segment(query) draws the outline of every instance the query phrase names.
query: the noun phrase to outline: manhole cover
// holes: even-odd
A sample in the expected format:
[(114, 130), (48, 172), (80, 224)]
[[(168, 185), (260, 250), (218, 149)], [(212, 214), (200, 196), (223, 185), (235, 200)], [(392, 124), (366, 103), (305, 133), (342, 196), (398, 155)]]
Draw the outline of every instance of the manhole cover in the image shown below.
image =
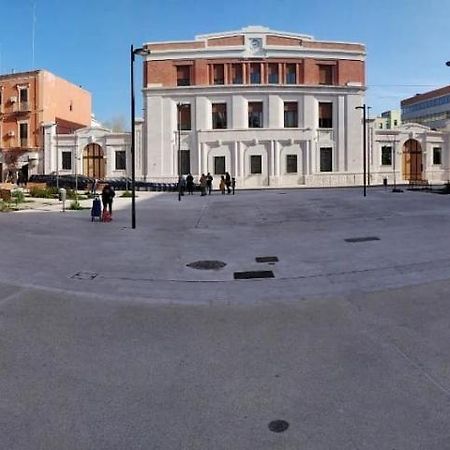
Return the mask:
[(274, 278), (274, 276), (273, 271), (249, 271), (247, 272), (235, 272), (234, 275), (234, 279), (246, 279), (265, 278)]
[(349, 238), (344, 240), (347, 242), (355, 243), (359, 242), (376, 241), (380, 240), (380, 238), (376, 237), (360, 237), (358, 238)]
[(278, 257), (274, 256), (267, 256), (263, 257), (257, 257), (255, 258), (256, 262), (261, 263), (272, 263), (277, 262), (279, 261)]
[(268, 427), (272, 432), (279, 433), (283, 432), (287, 430), (289, 426), (289, 424), (287, 421), (283, 420), (273, 420), (275, 421), (271, 421), (268, 425)]
[(226, 266), (226, 263), (221, 261), (215, 260), (205, 260), (201, 261), (197, 261), (187, 264), (187, 267), (200, 270), (218, 270)]

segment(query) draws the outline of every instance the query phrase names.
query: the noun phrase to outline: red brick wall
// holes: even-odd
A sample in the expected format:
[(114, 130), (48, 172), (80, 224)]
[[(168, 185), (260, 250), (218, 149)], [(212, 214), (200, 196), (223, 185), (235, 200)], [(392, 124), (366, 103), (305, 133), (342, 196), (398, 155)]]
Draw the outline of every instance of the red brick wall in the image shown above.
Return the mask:
[(302, 40), (298, 38), (285, 37), (269, 35), (266, 37), (266, 41), (267, 45), (284, 46), (298, 46), (302, 44)]
[(242, 35), (236, 35), (238, 36), (234, 36), (219, 38), (212, 38), (207, 40), (208, 46), (237, 46), (244, 45), (244, 36)]
[(337, 83), (340, 85), (345, 85), (349, 82), (360, 82), (363, 86), (365, 83), (365, 67), (364, 62), (360, 61), (352, 60), (339, 60), (338, 63), (337, 77), (338, 75)]
[[(283, 84), (284, 76), (284, 70), (283, 68), (285, 63), (296, 63), (298, 68), (297, 84), (315, 85), (319, 85), (319, 64), (329, 64), (334, 66), (334, 73), (333, 80), (335, 85), (345, 85), (349, 82), (358, 82), (364, 85), (365, 79), (365, 67), (364, 62), (355, 60), (317, 60), (309, 58), (301, 59), (288, 59), (282, 60), (277, 58), (273, 60), (269, 59), (262, 61), (262, 84), (266, 83), (265, 68), (265, 63), (275, 62), (280, 64), (280, 84)], [(208, 72), (210, 66), (214, 64), (225, 64), (225, 78), (226, 82), (231, 83), (231, 79), (228, 75), (231, 69), (231, 64), (238, 62), (248, 65), (248, 61), (241, 61), (234, 59), (216, 59), (212, 60), (202, 59), (192, 61), (182, 60), (150, 61), (145, 63), (144, 78), (144, 83), (156, 83), (166, 87), (174, 87), (177, 85), (176, 72), (176, 66), (183, 64), (191, 64), (191, 84), (201, 86), (210, 84), (210, 76)]]

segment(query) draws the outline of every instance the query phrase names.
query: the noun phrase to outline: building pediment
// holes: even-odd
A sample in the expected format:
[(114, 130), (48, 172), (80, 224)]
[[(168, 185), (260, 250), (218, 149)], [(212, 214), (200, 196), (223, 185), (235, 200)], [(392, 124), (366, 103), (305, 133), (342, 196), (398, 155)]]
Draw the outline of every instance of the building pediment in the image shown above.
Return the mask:
[(401, 125), (396, 128), (399, 132), (418, 132), (433, 131), (432, 129), (428, 127), (421, 124), (415, 123), (407, 123)]
[(104, 136), (112, 133), (113, 132), (109, 129), (101, 127), (84, 127), (86, 128), (82, 128), (75, 131), (75, 134), (80, 137), (88, 137), (92, 136), (98, 138), (104, 137)]

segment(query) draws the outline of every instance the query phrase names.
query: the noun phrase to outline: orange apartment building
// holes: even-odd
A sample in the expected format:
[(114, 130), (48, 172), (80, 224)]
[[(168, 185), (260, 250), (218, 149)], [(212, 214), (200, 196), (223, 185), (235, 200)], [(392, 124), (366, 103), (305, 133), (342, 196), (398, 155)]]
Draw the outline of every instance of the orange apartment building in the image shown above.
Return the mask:
[[(144, 102), (146, 163), (145, 174), (148, 179), (174, 180), (179, 172), (183, 174), (190, 172), (195, 176), (209, 172), (218, 177), (226, 171), (235, 177), (240, 186), (313, 185), (344, 185), (362, 181), (362, 166), (359, 155), (362, 142), (361, 112), (354, 108), (364, 103), (365, 83), (365, 45), (357, 43), (320, 41), (306, 35), (272, 30), (266, 27), (250, 26), (240, 30), (196, 36), (194, 40), (179, 42), (151, 42), (144, 45), (147, 52), (144, 63)], [(178, 153), (178, 131), (180, 127), (180, 148)]]
[(58, 134), (69, 134), (80, 128), (89, 126), (91, 122), (91, 94), (82, 88), (59, 77), (45, 70), (0, 75), (0, 181), (4, 181), (10, 175), (8, 167), (14, 159), (17, 165), (22, 168), (25, 176), (34, 173), (44, 173), (43, 148), (43, 135), (44, 125), (55, 124)]

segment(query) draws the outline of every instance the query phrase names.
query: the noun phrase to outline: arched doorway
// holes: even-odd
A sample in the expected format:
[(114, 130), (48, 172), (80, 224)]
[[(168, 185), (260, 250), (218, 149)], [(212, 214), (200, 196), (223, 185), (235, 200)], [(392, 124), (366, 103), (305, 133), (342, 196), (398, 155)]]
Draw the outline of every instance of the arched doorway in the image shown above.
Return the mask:
[(85, 147), (83, 154), (83, 174), (90, 177), (100, 179), (105, 177), (105, 172), (106, 162), (102, 148), (99, 144), (91, 143)]
[(413, 139), (408, 139), (403, 146), (403, 176), (404, 180), (413, 181), (418, 181), (422, 180), (423, 165), (422, 160), (422, 149), (420, 144), (417, 140)]

